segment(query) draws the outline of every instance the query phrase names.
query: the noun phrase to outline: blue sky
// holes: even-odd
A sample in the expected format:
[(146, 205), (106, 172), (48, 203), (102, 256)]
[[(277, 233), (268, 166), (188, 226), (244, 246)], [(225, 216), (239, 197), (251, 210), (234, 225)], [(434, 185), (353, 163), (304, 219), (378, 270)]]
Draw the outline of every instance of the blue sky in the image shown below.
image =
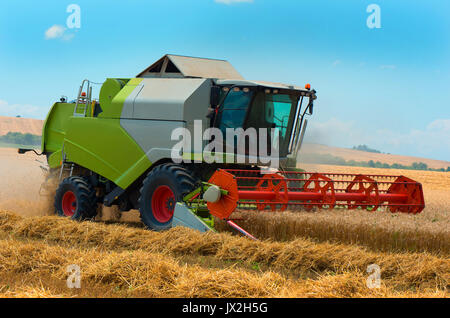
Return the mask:
[[(166, 53), (228, 59), (245, 78), (303, 85), (308, 82), (319, 92), (314, 113), (306, 136), (307, 140), (335, 146), (349, 147), (363, 143), (385, 152), (450, 160), (450, 18), (450, 1), (419, 1), (348, 0), (344, 1), (256, 0), (251, 1), (221, 0), (95, 1), (18, 1), (6, 0), (0, 2), (0, 107), (0, 115), (44, 118), (51, 104), (62, 95), (74, 96), (83, 78), (102, 83), (106, 77), (131, 77)], [(81, 7), (81, 28), (69, 29), (66, 24), (67, 6), (73, 3)], [(368, 29), (366, 7), (373, 3), (379, 5), (381, 12), (381, 28)]]

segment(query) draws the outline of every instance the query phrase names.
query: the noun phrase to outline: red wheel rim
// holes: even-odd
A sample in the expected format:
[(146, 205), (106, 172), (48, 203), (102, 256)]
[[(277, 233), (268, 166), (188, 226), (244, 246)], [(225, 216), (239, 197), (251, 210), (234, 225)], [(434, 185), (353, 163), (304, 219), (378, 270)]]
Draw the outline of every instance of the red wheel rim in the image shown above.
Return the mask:
[(74, 215), (76, 211), (77, 205), (75, 194), (71, 191), (67, 191), (63, 196), (62, 201), (62, 208), (64, 215), (70, 217)]
[(167, 186), (161, 184), (154, 192), (152, 196), (152, 207), (153, 215), (158, 222), (164, 223), (169, 221), (172, 217), (174, 213), (175, 203), (175, 196), (172, 190)]

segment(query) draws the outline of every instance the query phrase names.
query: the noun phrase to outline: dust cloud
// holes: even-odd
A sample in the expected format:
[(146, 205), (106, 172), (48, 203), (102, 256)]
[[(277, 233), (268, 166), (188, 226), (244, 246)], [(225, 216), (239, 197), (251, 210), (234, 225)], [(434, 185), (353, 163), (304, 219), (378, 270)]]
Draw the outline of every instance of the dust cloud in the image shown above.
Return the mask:
[[(9, 148), (0, 148), (0, 210), (13, 212), (22, 216), (35, 216), (54, 215), (55, 211), (54, 206), (54, 197), (58, 183), (57, 176), (52, 178), (49, 175), (42, 167), (48, 168), (45, 156), (39, 156), (33, 153), (18, 154), (17, 149)], [(133, 223), (140, 222), (139, 212), (135, 210), (125, 213), (121, 213), (116, 206), (110, 207), (105, 207), (100, 204), (96, 221), (130, 222)]]
[(47, 173), (39, 166), (47, 167), (45, 157), (30, 153), (19, 155), (16, 148), (0, 148), (0, 210), (5, 210), (13, 212), (23, 216), (28, 216), (49, 215), (54, 213), (53, 204), (54, 193), (56, 189), (56, 185), (51, 185), (45, 189), (40, 187), (47, 177)]

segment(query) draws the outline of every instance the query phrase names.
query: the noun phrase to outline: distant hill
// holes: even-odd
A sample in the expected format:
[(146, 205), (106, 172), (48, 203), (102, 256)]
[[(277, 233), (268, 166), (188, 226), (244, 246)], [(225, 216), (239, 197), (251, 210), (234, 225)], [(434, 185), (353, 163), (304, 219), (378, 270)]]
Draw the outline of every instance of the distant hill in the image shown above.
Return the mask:
[(42, 135), (42, 129), (44, 121), (42, 120), (26, 118), (12, 117), (0, 116), (0, 136), (6, 135), (9, 132), (19, 132), (24, 134), (29, 133), (35, 135)]
[(301, 164), (302, 158), (302, 154), (308, 154), (309, 159), (314, 154), (322, 155), (327, 154), (341, 158), (346, 160), (365, 161), (373, 160), (374, 162), (378, 161), (382, 163), (386, 163), (391, 165), (395, 163), (401, 164), (406, 166), (410, 166), (415, 162), (421, 162), (427, 164), (429, 168), (439, 169), (444, 168), (445, 169), (450, 166), (450, 161), (439, 160), (417, 157), (388, 154), (370, 152), (358, 150), (334, 147), (318, 144), (314, 144), (304, 143), (299, 155), (299, 161)]

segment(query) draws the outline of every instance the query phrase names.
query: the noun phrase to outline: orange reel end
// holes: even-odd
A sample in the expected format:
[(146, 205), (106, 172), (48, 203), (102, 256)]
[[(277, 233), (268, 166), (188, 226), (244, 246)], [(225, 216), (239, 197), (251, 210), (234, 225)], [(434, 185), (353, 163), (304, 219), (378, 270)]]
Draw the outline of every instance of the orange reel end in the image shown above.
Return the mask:
[(227, 219), (237, 207), (237, 202), (239, 198), (238, 191), (237, 182), (234, 177), (235, 176), (223, 170), (219, 169), (211, 177), (208, 182), (209, 183), (216, 185), (222, 189), (228, 191), (228, 195), (222, 195), (219, 201), (215, 203), (211, 202), (207, 202), (207, 206), (211, 214), (219, 218), (223, 219)]

